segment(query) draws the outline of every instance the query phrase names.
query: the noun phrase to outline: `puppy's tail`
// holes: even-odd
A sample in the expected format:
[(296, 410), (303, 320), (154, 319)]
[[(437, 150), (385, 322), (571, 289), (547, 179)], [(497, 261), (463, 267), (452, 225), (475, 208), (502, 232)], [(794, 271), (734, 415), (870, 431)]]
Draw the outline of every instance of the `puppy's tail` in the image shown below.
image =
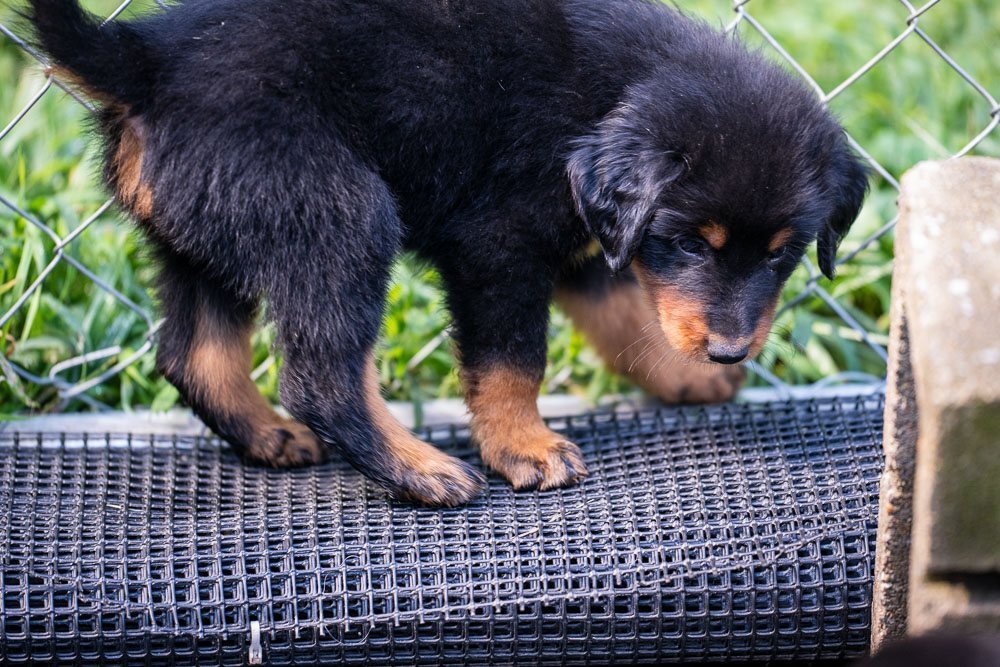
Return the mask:
[(103, 24), (94, 16), (84, 11), (76, 0), (31, 0), (26, 17), (33, 25), (38, 46), (50, 56), (56, 68), (56, 75), (67, 78), (89, 95), (100, 101), (131, 106), (139, 103), (149, 96), (156, 76), (155, 61), (135, 24), (114, 21)]

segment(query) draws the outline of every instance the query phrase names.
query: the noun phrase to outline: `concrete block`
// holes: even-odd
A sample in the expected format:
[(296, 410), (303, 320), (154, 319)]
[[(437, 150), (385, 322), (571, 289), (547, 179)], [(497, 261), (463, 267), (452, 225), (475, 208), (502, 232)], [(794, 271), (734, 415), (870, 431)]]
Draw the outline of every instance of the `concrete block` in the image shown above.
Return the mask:
[[(885, 444), (887, 461), (882, 490), (873, 625), (873, 648), (899, 636), (905, 623), (908, 634), (946, 632), (969, 634), (1000, 633), (1000, 319), (1000, 161), (980, 158), (920, 164), (903, 177), (896, 254)], [(903, 578), (909, 540), (909, 582)]]
[(1000, 573), (1000, 338), (1000, 160), (971, 158), (920, 164), (904, 176), (896, 248), (898, 278), (904, 280), (911, 360), (919, 406), (914, 538), (916, 550), (924, 549), (926, 573), (946, 575), (953, 573)]
[(978, 577), (939, 578), (927, 577), (913, 585), (909, 611), (908, 634), (915, 635), (935, 634), (979, 636), (1000, 636), (1000, 587), (994, 582)]

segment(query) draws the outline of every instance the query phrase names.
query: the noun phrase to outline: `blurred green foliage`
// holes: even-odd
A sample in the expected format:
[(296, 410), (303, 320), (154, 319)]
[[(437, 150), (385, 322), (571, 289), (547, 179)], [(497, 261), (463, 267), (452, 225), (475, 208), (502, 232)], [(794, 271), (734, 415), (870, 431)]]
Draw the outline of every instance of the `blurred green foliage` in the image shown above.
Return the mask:
[[(861, 145), (895, 177), (920, 160), (946, 157), (958, 151), (990, 121), (988, 104), (916, 35), (912, 36), (832, 101), (831, 106)], [(0, 194), (65, 236), (107, 200), (98, 186), (95, 146), (87, 129), (87, 112), (64, 92), (52, 87), (0, 143)], [(34, 374), (46, 376), (58, 361), (106, 347), (119, 346), (121, 353), (66, 370), (59, 375), (71, 383), (106, 370), (144, 343), (148, 323), (97, 288), (66, 263), (59, 263), (0, 333), (3, 355)], [(825, 89), (830, 92), (906, 28), (907, 9), (899, 2), (887, 0), (845, 0), (818, 2), (751, 0), (745, 8)], [(460, 393), (451, 346), (427, 344), (444, 337), (448, 321), (436, 273), (409, 258), (399, 262), (387, 305), (380, 365), (382, 384), (390, 396), (418, 401)], [(810, 297), (780, 318), (760, 363), (791, 383), (809, 383), (846, 369), (882, 376), (885, 366), (820, 298)], [(993, 95), (1000, 95), (1000, 5), (996, 0), (944, 0), (920, 18), (920, 27)], [(65, 251), (145, 310), (156, 312), (149, 289), (153, 271), (143, 254), (141, 242), (112, 208)], [(868, 246), (842, 268), (834, 285), (825, 285), (851, 315), (883, 341), (888, 327), (892, 242), (891, 233)], [(5, 312), (54, 258), (53, 241), (18, 215), (0, 205), (0, 313)], [(603, 367), (594, 353), (556, 310), (553, 317), (547, 390), (574, 392), (593, 399), (628, 387)], [(152, 352), (87, 394), (111, 407), (170, 407), (178, 394), (154, 372)], [(42, 87), (45, 80), (37, 63), (11, 40), (0, 35), (0, 123), (11, 121)], [(18, 380), (0, 366), (0, 414), (31, 410), (86, 408), (80, 400), (61, 406), (52, 388)], [(895, 216), (895, 191), (878, 176), (866, 207), (841, 252), (848, 252)], [(273, 400), (277, 398), (277, 364), (271, 355), (272, 333), (266, 328), (256, 337), (255, 360), (259, 385)], [(734, 18), (729, 0), (676, 0), (676, 7), (721, 26)], [(742, 40), (780, 58), (746, 21), (739, 30)], [(1000, 132), (993, 132), (974, 152), (1000, 156)], [(0, 22), (20, 34), (15, 5), (0, 10)], [(799, 294), (809, 276), (801, 269), (788, 284), (786, 299)], [(84, 3), (93, 11), (107, 15), (118, 3), (98, 0)], [(128, 8), (123, 16), (150, 9), (152, 2), (144, 0)]]

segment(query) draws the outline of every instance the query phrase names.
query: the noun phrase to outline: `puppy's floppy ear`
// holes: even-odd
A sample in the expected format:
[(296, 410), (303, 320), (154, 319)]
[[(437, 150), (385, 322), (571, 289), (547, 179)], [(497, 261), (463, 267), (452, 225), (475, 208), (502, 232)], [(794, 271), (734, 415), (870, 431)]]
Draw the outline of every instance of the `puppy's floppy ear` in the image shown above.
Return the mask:
[(869, 170), (850, 149), (846, 142), (843, 140), (832, 161), (829, 172), (830, 183), (828, 187), (833, 203), (833, 211), (818, 235), (817, 252), (820, 268), (824, 275), (831, 280), (835, 277), (836, 254), (838, 246), (850, 228), (859, 213), (868, 189)]
[(567, 163), (567, 171), (576, 210), (601, 245), (608, 265), (615, 274), (630, 263), (642, 239), (658, 198), (664, 188), (683, 174), (687, 164), (680, 154), (672, 151), (659, 151), (639, 146), (638, 142), (618, 118), (612, 118), (601, 123), (597, 131), (574, 142)]

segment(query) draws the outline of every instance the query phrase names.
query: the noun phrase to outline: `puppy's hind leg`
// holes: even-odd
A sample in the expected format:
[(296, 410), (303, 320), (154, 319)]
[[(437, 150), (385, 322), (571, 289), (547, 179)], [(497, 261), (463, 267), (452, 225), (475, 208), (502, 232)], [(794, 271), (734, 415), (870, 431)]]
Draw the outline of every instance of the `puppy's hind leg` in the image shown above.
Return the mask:
[(176, 386), (190, 406), (212, 430), (231, 444), (247, 459), (273, 466), (292, 466), (317, 462), (324, 457), (325, 447), (306, 426), (278, 415), (266, 402), (250, 379), (251, 352), (250, 339), (255, 321), (256, 305), (239, 299), (203, 275), (180, 257), (168, 252), (162, 252), (158, 294), (165, 319), (160, 331), (156, 366)]
[(394, 497), (427, 505), (452, 506), (467, 502), (479, 493), (485, 481), (481, 474), (466, 463), (445, 454), (417, 438), (391, 416), (380, 395), (372, 352), (383, 315), (384, 300), (392, 263), (398, 251), (402, 229), (391, 194), (380, 178), (345, 151), (321, 177), (336, 184), (336, 195), (303, 202), (282, 215), (296, 232), (275, 236), (270, 249), (273, 265), (267, 293), (269, 312), (277, 327), (285, 362), (282, 372), (282, 400), (288, 410), (368, 477), (384, 486)]

